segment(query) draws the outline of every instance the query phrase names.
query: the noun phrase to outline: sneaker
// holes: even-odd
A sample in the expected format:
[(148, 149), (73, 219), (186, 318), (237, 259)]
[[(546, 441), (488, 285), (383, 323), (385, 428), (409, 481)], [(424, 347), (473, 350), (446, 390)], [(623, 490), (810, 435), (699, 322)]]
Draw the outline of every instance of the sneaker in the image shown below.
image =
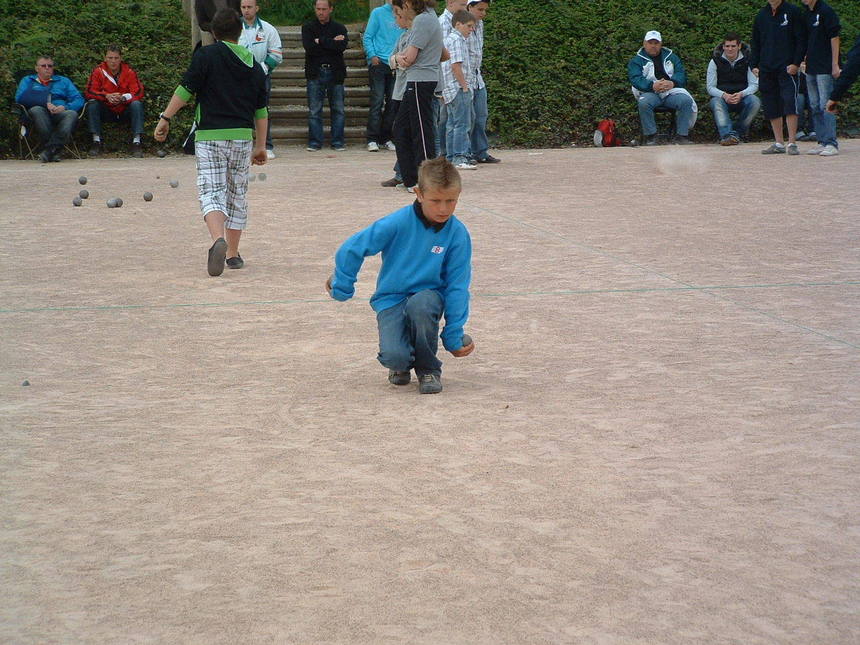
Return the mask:
[(370, 152), (375, 152), (379, 151), (379, 145), (374, 141), (372, 141), (367, 143), (367, 151)]
[(651, 135), (646, 135), (645, 137), (645, 141), (644, 145), (649, 146), (655, 146), (659, 143), (658, 142), (656, 133)]
[(272, 149), (267, 149), (266, 152), (267, 159), (271, 160), (276, 158), (276, 155)]
[(807, 155), (818, 155), (825, 149), (825, 145), (819, 144), (814, 147), (806, 152)]
[(440, 393), (443, 389), (440, 376), (435, 374), (428, 374), (424, 374), (419, 377), (419, 394), (429, 394)]
[(832, 156), (836, 156), (840, 153), (837, 147), (832, 145), (826, 145), (822, 151), (821, 151), (819, 156), (826, 157)]
[(227, 244), (224, 238), (222, 237), (217, 239), (209, 249), (208, 254), (207, 268), (210, 276), (220, 276), (223, 272), (225, 264), (225, 260), (227, 249)]
[(241, 269), (244, 265), (244, 261), (238, 253), (236, 257), (229, 258), (226, 260), (226, 264), (227, 268), (232, 269)]
[(767, 148), (761, 151), (765, 155), (779, 154), (783, 154), (787, 151), (784, 145), (779, 143), (774, 143)]
[(306, 150), (312, 152), (316, 152), (321, 150), (321, 148), (310, 145), (308, 146), (307, 146)]
[(392, 140), (390, 140), (385, 143), (385, 148), (386, 148), (390, 151), (396, 151), (396, 147)]
[(48, 163), (52, 161), (52, 152), (46, 148), (40, 153), (39, 158), (41, 163)]
[(675, 145), (689, 145), (693, 144), (689, 137), (685, 135), (677, 135), (675, 139)]
[(392, 177), (391, 179), (381, 182), (381, 186), (386, 187), (396, 187), (402, 183), (402, 179), (397, 177)]
[(413, 187), (409, 187), (407, 186), (403, 183), (398, 183), (395, 188), (398, 190), (404, 191), (410, 193), (415, 193), (414, 185)]
[(140, 142), (133, 142), (130, 146), (129, 151), (131, 156), (135, 158), (143, 158), (142, 146)]
[(800, 154), (796, 143), (789, 143), (787, 147), (786, 146), (786, 151), (788, 155), (795, 156)]
[(342, 145), (333, 145), (332, 148), (333, 150), (338, 151), (345, 151), (346, 149), (346, 147), (345, 146), (341, 144)]
[(472, 163), (468, 161), (462, 161), (453, 165), (459, 170), (472, 170), (477, 169), (477, 165)]
[(741, 142), (738, 137), (730, 134), (725, 137), (720, 141), (720, 145), (725, 146), (730, 146), (737, 145)]
[(409, 371), (401, 372), (393, 370), (389, 370), (388, 380), (391, 384), (399, 386), (408, 385), (411, 380), (411, 375)]
[(102, 147), (102, 143), (93, 141), (89, 149), (88, 154), (91, 157), (97, 157), (102, 155), (103, 148)]
[(501, 160), (492, 156), (488, 154), (486, 157), (477, 159), (477, 163), (482, 164), (494, 164), (501, 163)]

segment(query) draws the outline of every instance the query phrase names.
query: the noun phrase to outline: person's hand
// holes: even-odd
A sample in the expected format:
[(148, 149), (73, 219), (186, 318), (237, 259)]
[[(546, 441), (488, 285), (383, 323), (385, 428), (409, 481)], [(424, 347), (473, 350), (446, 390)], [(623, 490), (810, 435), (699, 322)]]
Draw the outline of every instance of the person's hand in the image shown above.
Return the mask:
[(838, 102), (833, 100), (828, 100), (825, 109), (828, 113), (835, 114), (838, 112)]
[(754, 75), (754, 76), (759, 77), (759, 68), (754, 68), (751, 70)]
[(798, 72), (798, 66), (793, 64), (789, 64), (786, 68), (787, 73), (792, 76), (796, 76)]
[(52, 108), (50, 111), (54, 114), (58, 114), (66, 110), (65, 106), (61, 105), (52, 104)]
[(373, 56), (370, 60), (371, 65), (373, 66), (377, 66), (380, 64), (380, 60), (378, 56)]
[(154, 139), (159, 142), (163, 142), (166, 140), (169, 130), (169, 122), (164, 119), (159, 119), (153, 136)]
[(739, 92), (732, 94), (730, 97), (730, 103), (734, 105), (739, 104), (742, 99), (741, 93)]
[(459, 358), (467, 356), (473, 352), (475, 348), (475, 344), (473, 340), (469, 345), (461, 347), (460, 349), (451, 352), (452, 355)]
[(314, 41), (315, 44), (319, 44), (319, 38), (315, 38)]
[(326, 280), (325, 287), (329, 296), (331, 296), (332, 292), (331, 276)]
[(341, 41), (345, 40), (345, 36), (341, 34), (335, 36), (333, 40), (337, 41)]
[(806, 69), (807, 67), (805, 59), (800, 65), (799, 68), (800, 72), (806, 74)]
[(834, 79), (838, 79), (841, 75), (842, 70), (841, 69), (838, 65), (834, 65), (833, 67), (832, 74), (831, 74)]
[(265, 145), (255, 146), (255, 147), (252, 153), (252, 165), (264, 165), (267, 161), (267, 157)]
[(119, 93), (112, 93), (107, 95), (108, 102), (114, 105), (119, 104), (122, 100), (122, 95)]

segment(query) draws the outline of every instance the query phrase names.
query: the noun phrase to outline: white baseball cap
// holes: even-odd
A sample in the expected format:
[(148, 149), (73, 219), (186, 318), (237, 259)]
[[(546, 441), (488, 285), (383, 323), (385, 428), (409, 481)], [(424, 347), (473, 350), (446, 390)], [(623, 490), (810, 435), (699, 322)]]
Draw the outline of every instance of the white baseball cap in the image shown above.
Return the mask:
[(645, 41), (652, 40), (656, 40), (662, 43), (662, 37), (659, 31), (651, 30), (646, 33), (644, 39)]

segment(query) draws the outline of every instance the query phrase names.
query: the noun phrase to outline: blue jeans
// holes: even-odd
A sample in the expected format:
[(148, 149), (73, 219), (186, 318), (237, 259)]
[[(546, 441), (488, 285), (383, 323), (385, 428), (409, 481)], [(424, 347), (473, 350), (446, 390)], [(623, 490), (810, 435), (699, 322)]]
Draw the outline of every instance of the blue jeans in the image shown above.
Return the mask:
[(67, 109), (57, 114), (52, 114), (43, 106), (35, 106), (28, 109), (29, 116), (46, 149), (59, 149), (69, 141), (72, 133), (77, 125), (78, 115), (76, 111)]
[(454, 99), (444, 107), (447, 113), (446, 142), (446, 157), (455, 163), (465, 162), (470, 155), (470, 133), (473, 120), (473, 93), (469, 91), (458, 90)]
[[(749, 95), (742, 98), (739, 103), (732, 105), (728, 104), (722, 97), (712, 97), (710, 102), (720, 139), (724, 139), (731, 134), (739, 138), (744, 137), (749, 130), (751, 123), (761, 108), (761, 101), (754, 95)], [(736, 115), (735, 121), (730, 118), (732, 114)]]
[(323, 67), (320, 71), (318, 79), (307, 79), (307, 89), (309, 113), (309, 147), (322, 148), (324, 137), (322, 115), (324, 98), (328, 95), (328, 101), (331, 114), (331, 147), (340, 147), (344, 145), (345, 112), (344, 107), (344, 85), (335, 83), (333, 79), (333, 69)]
[(471, 157), (477, 159), (485, 159), (488, 155), (488, 142), (486, 130), (488, 117), (488, 103), (486, 86), (483, 88), (474, 90), (473, 106), (474, 118), (470, 139)]
[(688, 136), (693, 114), (692, 108), (693, 104), (691, 98), (684, 94), (675, 94), (662, 98), (655, 92), (642, 92), (638, 101), (638, 110), (644, 136), (650, 136), (657, 133), (657, 127), (654, 112), (655, 107), (666, 107), (676, 111), (676, 131), (679, 136)]
[(825, 108), (833, 87), (834, 79), (830, 74), (807, 74), (806, 83), (812, 115), (812, 119), (819, 145), (830, 145), (838, 147), (836, 135), (836, 116), (826, 111)]
[(446, 139), (447, 125), (447, 107), (441, 97), (434, 96), (433, 101), (433, 118), (435, 126), (435, 153), (437, 157), (442, 156), (446, 156), (446, 151), (447, 143)]
[[(273, 150), (273, 142), (271, 132), (271, 127), (272, 121), (270, 116), (267, 123), (266, 146), (266, 150)], [(265, 89), (266, 87), (266, 105), (268, 109), (269, 104), (272, 84), (271, 73), (266, 75)]]
[(395, 77), (393, 72), (384, 62), (377, 65), (369, 65), (368, 70), (370, 90), (370, 104), (366, 136), (367, 143), (375, 142), (381, 145), (392, 139), (391, 129), (393, 124), (392, 95)]
[(395, 371), (404, 372), (414, 368), (419, 377), (429, 373), (440, 375), (442, 363), (436, 356), (439, 338), (439, 322), (443, 313), (444, 303), (442, 296), (436, 290), (426, 290), (414, 294), (398, 304), (377, 313), (377, 319), (379, 334), (379, 353), (377, 358), (383, 366)]
[(128, 104), (123, 112), (117, 114), (110, 110), (106, 104), (100, 101), (91, 101), (87, 109), (87, 114), (90, 132), (95, 135), (102, 136), (102, 122), (106, 120), (117, 123), (129, 121), (132, 135), (144, 134), (144, 109), (143, 104), (139, 101), (133, 101)]

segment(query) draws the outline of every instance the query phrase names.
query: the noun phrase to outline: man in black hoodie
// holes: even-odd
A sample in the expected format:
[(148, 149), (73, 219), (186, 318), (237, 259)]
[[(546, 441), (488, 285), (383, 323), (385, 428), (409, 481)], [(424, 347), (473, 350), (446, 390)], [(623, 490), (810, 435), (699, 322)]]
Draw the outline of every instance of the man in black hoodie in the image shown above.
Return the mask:
[(826, 106), (827, 111), (833, 113), (837, 113), (837, 105), (843, 98), (851, 86), (856, 80), (860, 74), (860, 37), (859, 35), (852, 48), (849, 52), (845, 63), (842, 68), (840, 76), (835, 83), (828, 102)]
[[(765, 117), (770, 120), (775, 140), (774, 144), (762, 151), (763, 154), (781, 154), (798, 155), (799, 151), (795, 141), (798, 121), (796, 100), (798, 91), (797, 71), (806, 54), (806, 39), (803, 15), (798, 7), (782, 0), (768, 0), (768, 4), (761, 9), (754, 20), (750, 59), (750, 66), (759, 78), (759, 85)], [(788, 147), (784, 144), (783, 125), (784, 116), (788, 132)]]

